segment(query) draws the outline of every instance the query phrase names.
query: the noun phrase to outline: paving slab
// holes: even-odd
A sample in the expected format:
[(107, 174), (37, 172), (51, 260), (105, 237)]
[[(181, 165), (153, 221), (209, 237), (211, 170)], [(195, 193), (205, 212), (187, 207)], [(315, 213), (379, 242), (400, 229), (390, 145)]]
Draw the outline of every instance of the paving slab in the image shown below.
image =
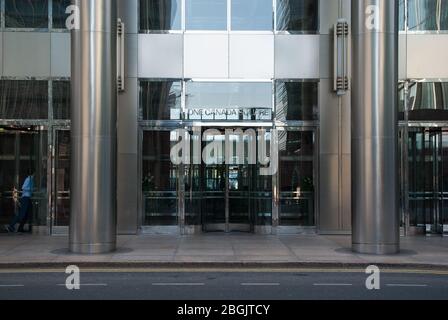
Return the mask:
[(208, 266), (212, 265), (233, 266), (249, 265), (262, 266), (282, 266), (287, 267), (316, 265), (321, 266), (366, 266), (370, 264), (393, 266), (421, 267), (428, 268), (432, 267), (448, 269), (448, 238), (436, 237), (423, 237), (401, 238), (402, 252), (398, 255), (386, 256), (362, 255), (351, 252), (351, 236), (295, 235), (281, 235), (277, 236), (229, 234), (207, 234), (195, 236), (160, 236), (154, 235), (118, 236), (119, 249), (113, 253), (102, 255), (73, 255), (68, 252), (68, 238), (60, 236), (56, 237), (25, 235), (0, 235), (0, 269), (19, 265), (23, 267), (48, 267), (69, 264), (91, 265), (100, 267), (121, 266), (163, 265), (180, 267), (191, 266)]

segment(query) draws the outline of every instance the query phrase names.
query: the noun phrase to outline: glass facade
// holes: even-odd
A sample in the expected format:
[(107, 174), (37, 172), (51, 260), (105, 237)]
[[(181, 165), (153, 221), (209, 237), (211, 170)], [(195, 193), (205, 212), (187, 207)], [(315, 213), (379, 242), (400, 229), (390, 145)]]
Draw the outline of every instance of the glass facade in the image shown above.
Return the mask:
[(5, 0), (5, 24), (6, 28), (48, 28), (48, 20), (49, 22), (48, 13), (48, 0), (37, 0), (33, 1), (25, 0)]
[[(275, 31), (298, 32), (318, 32), (319, 27), (318, 0), (276, 0), (277, 26), (274, 25), (274, 0), (185, 0), (185, 13), (183, 18), (181, 0), (140, 0), (140, 32), (180, 30), (192, 31), (196, 30), (209, 31), (273, 31), (275, 26)], [(185, 19), (184, 24), (181, 19)]]
[(48, 119), (49, 98), (48, 97), (48, 81), (10, 80), (0, 80), (0, 118), (7, 119)]
[(69, 5), (70, 7), (71, 1), (69, 0), (52, 0), (52, 25), (54, 29), (65, 29), (66, 27), (66, 20), (68, 15), (66, 14), (66, 10)]
[(408, 119), (412, 121), (448, 121), (448, 82), (408, 82), (408, 96), (405, 95), (404, 84), (401, 85), (400, 94), (400, 103), (399, 108), (401, 120), (404, 120), (405, 102), (406, 101), (408, 109)]
[[(276, 72), (262, 79), (242, 78), (230, 80), (231, 76), (190, 79), (172, 78), (138, 78), (138, 96), (132, 98), (132, 104), (138, 97), (138, 138), (138, 151), (139, 165), (131, 169), (138, 173), (139, 224), (145, 227), (192, 226), (207, 231), (253, 231), (257, 228), (282, 227), (319, 227), (316, 218), (318, 205), (319, 157), (320, 113), (320, 88), (320, 81), (307, 79), (275, 79)], [(15, 76), (7, 76), (4, 65), (0, 82), (0, 218), (4, 222), (16, 211), (15, 196), (24, 177), (25, 168), (32, 167), (40, 172), (33, 223), (43, 226), (50, 220), (51, 228), (67, 227), (70, 214), (70, 82), (68, 78)], [(402, 175), (409, 185), (409, 227), (428, 228), (437, 233), (443, 223), (448, 224), (447, 202), (446, 131), (448, 116), (448, 88), (446, 79), (434, 80), (411, 80), (400, 86), (400, 114), (403, 121), (407, 110), (407, 133), (402, 136), (406, 157)], [(273, 33), (282, 37), (287, 33), (319, 33), (319, 0), (138, 0), (138, 26), (141, 33), (152, 33), (203, 31), (234, 32), (238, 34), (261, 36)], [(172, 130), (184, 128), (191, 136), (191, 143), (197, 140), (202, 150), (217, 139), (226, 148), (224, 136), (226, 129), (252, 130), (257, 134), (263, 127), (269, 144), (273, 127), (279, 130), (278, 172), (271, 176), (261, 176), (262, 164), (197, 164), (173, 165), (170, 156), (171, 147), (178, 142)], [(70, 0), (26, 1), (3, 0), (3, 31), (60, 32), (65, 29), (66, 9)], [(400, 0), (400, 29), (412, 32), (442, 32), (448, 30), (448, 0)], [(203, 141), (202, 136), (209, 128), (220, 133), (212, 139)], [(241, 137), (247, 149), (253, 136)], [(8, 44), (3, 36), (2, 51)], [(231, 139), (239, 142), (240, 137), (234, 134)], [(52, 62), (50, 74), (54, 72)]]
[(293, 32), (300, 31), (317, 32), (319, 29), (319, 20), (318, 9), (319, 1), (315, 0), (277, 0), (277, 31), (284, 31)]
[(257, 31), (259, 30), (272, 31), (273, 27), (273, 5), (272, 0), (232, 0), (232, 20), (231, 25), (232, 30), (248, 30)]
[(173, 141), (173, 137), (170, 131), (146, 131), (143, 133), (142, 150), (142, 184), (143, 202), (144, 208), (143, 225), (164, 226), (177, 225), (178, 219), (177, 201), (178, 197), (177, 193), (178, 169), (171, 161), (170, 156), (170, 149)]
[(407, 30), (411, 32), (420, 31), (448, 31), (448, 0), (400, 0), (400, 30)]
[(180, 120), (181, 114), (181, 81), (140, 81), (140, 99), (142, 107), (142, 120)]
[(182, 26), (181, 24), (182, 2), (181, 0), (140, 0), (140, 30), (143, 31), (151, 30), (155, 31), (174, 30), (180, 30)]
[(186, 0), (186, 30), (227, 30), (227, 0)]
[[(280, 222), (279, 227), (315, 227), (315, 211), (316, 141), (315, 137), (319, 119), (318, 104), (318, 81), (289, 80), (257, 82), (144, 80), (140, 81), (140, 93), (141, 127), (143, 132), (142, 151), (142, 189), (145, 227), (175, 226), (180, 224), (186, 227), (197, 227), (206, 232), (220, 231), (225, 232), (238, 231), (251, 232), (259, 228), (272, 227), (274, 220)], [(182, 141), (175, 129), (185, 129), (189, 140), (188, 163), (176, 166), (170, 160), (170, 147)], [(253, 163), (252, 157), (261, 154), (260, 133), (265, 135), (267, 155), (279, 163), (279, 168), (271, 175), (265, 176), (261, 174), (262, 165)], [(274, 119), (285, 127), (279, 127), (279, 153), (269, 153)], [(209, 163), (203, 158), (206, 153), (218, 146), (212, 157), (214, 161)], [(273, 201), (277, 192), (280, 200), (278, 205)], [(302, 121), (308, 121), (309, 127), (300, 127)], [(227, 158), (228, 152), (232, 152), (234, 158)], [(200, 148), (200, 156), (195, 152), (196, 148)], [(267, 131), (260, 131), (265, 126)]]

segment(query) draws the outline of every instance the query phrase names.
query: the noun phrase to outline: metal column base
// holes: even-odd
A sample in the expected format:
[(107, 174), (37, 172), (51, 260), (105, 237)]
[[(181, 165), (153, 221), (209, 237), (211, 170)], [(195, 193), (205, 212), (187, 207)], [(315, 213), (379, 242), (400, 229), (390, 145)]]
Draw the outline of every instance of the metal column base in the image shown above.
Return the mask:
[(70, 243), (70, 250), (72, 253), (81, 254), (101, 254), (110, 253), (116, 251), (116, 243), (108, 243), (88, 244), (84, 244)]
[(400, 252), (400, 245), (398, 244), (353, 244), (352, 246), (352, 250), (357, 253), (363, 254), (384, 255), (389, 255), (396, 254)]

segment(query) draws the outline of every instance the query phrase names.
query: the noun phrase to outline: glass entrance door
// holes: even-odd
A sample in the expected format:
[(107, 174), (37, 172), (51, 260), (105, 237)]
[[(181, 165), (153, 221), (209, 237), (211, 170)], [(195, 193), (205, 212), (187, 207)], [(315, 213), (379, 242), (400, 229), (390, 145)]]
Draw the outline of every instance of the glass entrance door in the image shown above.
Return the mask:
[(250, 203), (250, 182), (251, 178), (249, 166), (236, 166), (223, 164), (214, 166), (204, 165), (203, 168), (204, 173), (203, 186), (203, 197), (202, 201), (203, 223), (204, 231), (209, 232), (219, 231), (224, 232), (252, 232), (252, 223)]
[(408, 227), (412, 229), (418, 229), (427, 234), (440, 234), (444, 232), (444, 227), (447, 223), (448, 215), (448, 128), (409, 128), (408, 151), (409, 189), (409, 210)]
[(47, 137), (46, 132), (34, 127), (8, 127), (6, 128), (0, 128), (0, 224), (5, 224), (9, 223), (14, 215), (18, 213), (20, 199), (22, 195), (22, 186), (30, 171), (34, 172), (34, 188), (32, 198), (33, 202), (32, 215), (29, 220), (33, 225), (46, 226), (47, 208)]
[[(222, 146), (221, 153), (214, 155), (218, 164), (210, 165), (202, 164), (203, 180), (203, 194), (202, 205), (203, 229), (207, 232), (219, 231), (224, 232), (251, 232), (253, 229), (254, 220), (251, 213), (251, 192), (253, 176), (252, 171), (256, 165), (242, 164), (246, 162), (246, 157), (243, 162), (237, 157), (245, 157), (247, 155), (238, 154), (236, 151), (239, 141), (243, 144), (247, 142), (248, 137), (230, 134), (227, 138), (223, 129), (222, 134), (208, 138), (205, 142), (204, 147), (209, 143), (218, 143)], [(233, 148), (234, 152), (232, 158), (236, 164), (228, 164), (227, 148)]]

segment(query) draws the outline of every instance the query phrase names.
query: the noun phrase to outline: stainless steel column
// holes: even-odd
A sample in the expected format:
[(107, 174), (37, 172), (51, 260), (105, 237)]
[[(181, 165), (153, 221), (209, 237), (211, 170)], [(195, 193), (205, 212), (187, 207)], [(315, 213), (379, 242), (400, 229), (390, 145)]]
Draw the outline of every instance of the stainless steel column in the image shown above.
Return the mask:
[(71, 215), (69, 247), (72, 252), (86, 254), (93, 254), (109, 252), (116, 249), (116, 130), (117, 96), (116, 48), (117, 34), (117, 0), (72, 0), (72, 4), (79, 6), (80, 18), (80, 30), (72, 30), (71, 69), (71, 92), (72, 96), (71, 113), (72, 150), (71, 163)]
[(352, 70), (352, 180), (353, 230), (353, 250), (360, 253), (375, 254), (393, 254), (399, 252), (399, 217), (398, 194), (398, 162), (397, 158), (398, 146), (397, 128), (398, 44), (398, 0), (352, 0), (352, 34), (353, 48), (352, 57), (353, 61)]

